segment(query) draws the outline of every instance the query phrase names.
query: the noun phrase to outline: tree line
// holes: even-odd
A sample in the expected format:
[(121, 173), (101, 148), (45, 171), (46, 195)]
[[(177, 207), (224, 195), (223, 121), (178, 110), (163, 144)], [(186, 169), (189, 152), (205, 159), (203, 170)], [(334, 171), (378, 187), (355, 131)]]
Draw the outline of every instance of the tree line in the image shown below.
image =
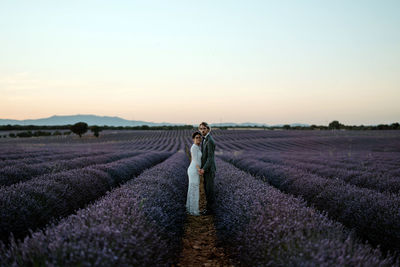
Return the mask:
[[(105, 125), (101, 126), (93, 125), (98, 127), (104, 130), (176, 130), (189, 129), (193, 129), (193, 125), (183, 125), (163, 126), (150, 126), (146, 125), (138, 126), (109, 126)], [(72, 124), (64, 125), (43, 126), (33, 125), (13, 125), (7, 124), (9, 125), (0, 125), (0, 131), (23, 130), (70, 130), (73, 125)]]
[[(29, 125), (4, 125), (0, 126), (0, 131), (23, 131), (25, 132), (13, 133), (9, 133), (9, 137), (13, 138), (18, 137), (36, 137), (40, 136), (63, 135), (67, 135), (71, 134), (71, 132), (76, 134), (80, 137), (90, 130), (95, 137), (99, 137), (101, 131), (106, 130), (178, 130), (193, 129), (193, 125), (169, 126), (150, 126), (146, 125), (140, 126), (105, 126), (99, 126), (95, 125), (91, 126), (84, 122), (79, 122), (72, 125), (45, 126)], [(46, 131), (42, 130), (57, 130), (53, 133)], [(59, 130), (70, 130), (62, 133)], [(0, 135), (0, 139), (2, 137), (7, 137), (7, 135)]]
[[(16, 134), (10, 132), (9, 137), (32, 137), (39, 136), (62, 135), (69, 135), (71, 132), (76, 134), (80, 137), (89, 130), (92, 132), (95, 137), (99, 137), (101, 131), (106, 130), (179, 130), (194, 129), (193, 125), (165, 126), (150, 126), (146, 125), (138, 126), (99, 126), (95, 125), (91, 126), (84, 122), (79, 122), (72, 125), (45, 126), (29, 125), (4, 125), (0, 126), (0, 131), (12, 131), (10, 130), (25, 131)], [(400, 130), (400, 124), (397, 122), (391, 124), (367, 125), (369, 126), (359, 125), (345, 125), (336, 120), (334, 120), (326, 126), (322, 125), (298, 126), (292, 126), (288, 124), (281, 126), (266, 127), (250, 126), (245, 128), (250, 128), (270, 130), (275, 130), (279, 129), (288, 130)], [(244, 128), (240, 126), (226, 126), (222, 127), (218, 127), (219, 129), (238, 128)], [(45, 130), (57, 130), (53, 133), (44, 131)], [(63, 133), (58, 130), (70, 130)], [(6, 135), (0, 135), (0, 137), (7, 137)]]
[[(268, 126), (263, 127), (257, 126), (249, 126), (244, 128), (264, 129), (269, 130), (304, 130), (400, 130), (400, 124), (396, 122), (397, 123), (388, 124), (370, 125), (366, 126), (362, 125), (345, 125), (336, 120), (328, 124), (328, 126), (323, 125), (319, 125), (301, 126), (303, 125), (293, 126), (287, 124), (280, 126), (272, 126), (268, 127)], [(243, 126), (228, 126), (224, 127), (217, 127), (221, 129), (236, 128), (243, 128)]]

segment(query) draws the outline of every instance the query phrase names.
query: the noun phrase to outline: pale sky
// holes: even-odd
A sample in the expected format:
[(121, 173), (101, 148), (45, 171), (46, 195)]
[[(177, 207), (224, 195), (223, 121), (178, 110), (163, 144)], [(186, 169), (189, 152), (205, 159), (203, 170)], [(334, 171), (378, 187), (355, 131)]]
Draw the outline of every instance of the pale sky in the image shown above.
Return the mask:
[(0, 0), (0, 119), (33, 119), (59, 115), (90, 114), (156, 122), (197, 123), (201, 121), (216, 122), (302, 123), (326, 125), (334, 119), (346, 124), (365, 124), (392, 123), (400, 120), (400, 0), (336, 0), (218, 1), (163, 1), (35, 0)]

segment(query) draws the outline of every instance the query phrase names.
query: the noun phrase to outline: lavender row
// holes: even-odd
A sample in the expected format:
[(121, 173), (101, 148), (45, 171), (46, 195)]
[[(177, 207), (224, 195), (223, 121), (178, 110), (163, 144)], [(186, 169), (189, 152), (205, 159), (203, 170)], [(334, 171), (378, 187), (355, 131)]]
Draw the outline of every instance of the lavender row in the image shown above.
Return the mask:
[(8, 160), (0, 161), (0, 168), (1, 168), (18, 164), (27, 164), (27, 165), (60, 160), (66, 160), (75, 158), (79, 157), (90, 156), (95, 156), (100, 155), (108, 153), (104, 151), (89, 151), (91, 152), (86, 151), (80, 152), (82, 151), (74, 151), (72, 152), (56, 153), (49, 155), (30, 157), (21, 159), (13, 160)]
[[(255, 144), (265, 151), (319, 151), (323, 152), (328, 151), (363, 151), (366, 153), (370, 151), (395, 152), (400, 152), (399, 132), (394, 131), (388, 134), (381, 132), (356, 132), (350, 131), (342, 133), (330, 132), (327, 131), (319, 133), (310, 131), (222, 131), (215, 139), (217, 143), (224, 145), (223, 143), (230, 143), (232, 146), (231, 150), (248, 150), (248, 144)], [(258, 149), (252, 147), (251, 150)], [(371, 135), (366, 136), (365, 134)]]
[(329, 167), (344, 167), (350, 170), (361, 170), (379, 172), (383, 171), (382, 167), (384, 166), (385, 168), (394, 169), (398, 168), (400, 163), (399, 157), (400, 153), (393, 153), (388, 152), (384, 153), (372, 152), (344, 151), (338, 151), (334, 153), (324, 152), (326, 153), (305, 153), (285, 154), (284, 157), (288, 156), (292, 159), (298, 160), (304, 162), (309, 162), (317, 164), (321, 164), (326, 165), (327, 163)]
[(29, 165), (25, 164), (19, 164), (12, 166), (6, 167), (0, 170), (0, 185), (8, 186), (16, 183), (26, 181), (31, 179), (37, 176), (51, 173), (55, 173), (68, 170), (86, 167), (90, 165), (106, 163), (128, 157), (131, 157), (143, 153), (140, 151), (133, 151), (124, 153), (116, 152), (103, 155), (93, 156), (88, 156), (78, 157), (73, 159), (67, 160), (60, 160), (52, 162), (47, 162), (36, 164)]
[[(310, 163), (305, 160), (298, 161), (285, 156), (282, 157), (280, 154), (272, 153), (258, 154), (250, 153), (246, 153), (245, 157), (256, 157), (264, 162), (288, 166), (303, 171), (327, 178), (332, 179), (340, 179), (347, 183), (363, 188), (367, 188), (381, 192), (394, 193), (400, 193), (400, 185), (399, 176), (394, 175), (390, 175), (390, 173), (361, 171), (357, 170), (348, 170), (338, 167), (334, 168), (321, 164)], [(305, 157), (308, 155), (302, 155)]]
[(217, 160), (218, 168), (216, 176), (216, 208), (215, 223), (218, 237), (235, 258), (244, 266), (389, 266), (395, 263), (393, 258), (385, 258), (378, 249), (373, 249), (369, 246), (362, 244), (346, 232), (345, 228), (341, 224), (331, 221), (327, 216), (307, 207), (304, 201), (285, 194), (227, 163)]
[(181, 248), (181, 240), (185, 216), (185, 202), (187, 186), (186, 170), (188, 163), (188, 158), (183, 152), (179, 152), (164, 162), (146, 171), (135, 179), (112, 191), (103, 198), (91, 205), (64, 219), (57, 225), (50, 226), (43, 231), (37, 232), (20, 243), (12, 242), (9, 249), (0, 246), (0, 266), (171, 266), (176, 260)]
[(58, 151), (45, 150), (27, 151), (15, 151), (15, 146), (10, 146), (12, 147), (3, 147), (0, 156), (0, 161), (11, 160), (15, 160), (27, 158), (33, 158), (39, 156), (46, 156), (54, 154), (62, 154), (62, 152)]
[(381, 245), (384, 250), (400, 250), (400, 199), (395, 195), (384, 194), (371, 190), (350, 185), (338, 180), (326, 179), (310, 173), (300, 172), (296, 169), (290, 167), (268, 163), (256, 159), (244, 158), (237, 158), (232, 155), (223, 155), (223, 159), (229, 161), (239, 168), (264, 179), (274, 186), (283, 191), (294, 195), (303, 197), (306, 201), (320, 210), (328, 212), (330, 217), (341, 222), (350, 228), (354, 229), (361, 238), (369, 240), (373, 245)]
[(26, 182), (0, 188), (0, 232), (1, 240), (6, 242), (11, 233), (17, 238), (22, 238), (28, 233), (29, 229), (35, 229), (43, 226), (53, 219), (69, 215), (77, 209), (98, 198), (103, 195), (112, 188), (132, 178), (140, 173), (145, 169), (150, 167), (166, 159), (171, 154), (166, 152), (148, 152), (148, 153), (106, 164), (96, 165), (80, 169), (45, 175)]
[[(316, 164), (332, 168), (337, 168), (346, 169), (350, 171), (360, 171), (378, 174), (393, 175), (400, 175), (400, 154), (398, 153), (384, 153), (384, 155), (376, 153), (371, 153), (365, 154), (346, 152), (348, 153), (337, 153), (333, 154), (323, 153), (314, 154), (308, 153), (303, 153), (289, 154), (284, 156), (285, 159), (290, 159), (306, 163)], [(398, 164), (396, 166), (396, 160)]]
[[(66, 154), (58, 151), (51, 152), (49, 151), (45, 151), (37, 152), (33, 154), (26, 152), (21, 151), (14, 155), (13, 154), (6, 156), (5, 154), (2, 159), (1, 157), (0, 160), (0, 168), (1, 168), (8, 165), (12, 165), (23, 161), (26, 162), (34, 161), (38, 159), (43, 158), (54, 156), (58, 156), (64, 154)], [(2, 150), (6, 150), (8, 149), (2, 148)]]

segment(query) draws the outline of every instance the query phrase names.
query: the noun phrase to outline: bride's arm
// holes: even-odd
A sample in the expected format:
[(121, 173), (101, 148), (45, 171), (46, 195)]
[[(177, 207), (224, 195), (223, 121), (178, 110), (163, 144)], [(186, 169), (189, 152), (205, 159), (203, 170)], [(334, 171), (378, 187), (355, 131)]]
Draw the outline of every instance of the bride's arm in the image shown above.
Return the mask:
[[(201, 162), (201, 158), (200, 160), (199, 155), (196, 150), (194, 146), (193, 148), (192, 146), (191, 151), (192, 160), (194, 160), (194, 162)], [(199, 170), (200, 170), (200, 167), (197, 163), (196, 165), (196, 169)]]

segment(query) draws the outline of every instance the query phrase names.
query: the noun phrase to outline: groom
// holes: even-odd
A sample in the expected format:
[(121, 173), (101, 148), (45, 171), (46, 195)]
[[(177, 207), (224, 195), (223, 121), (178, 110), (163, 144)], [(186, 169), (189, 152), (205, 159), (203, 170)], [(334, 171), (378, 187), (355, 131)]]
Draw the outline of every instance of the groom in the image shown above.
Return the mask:
[(204, 176), (204, 186), (206, 197), (207, 202), (206, 209), (201, 213), (204, 215), (209, 215), (214, 213), (214, 198), (215, 200), (214, 191), (214, 179), (216, 170), (216, 166), (214, 156), (215, 148), (215, 144), (214, 140), (210, 134), (211, 128), (206, 122), (202, 122), (199, 126), (199, 130), (203, 136), (203, 140), (201, 146), (202, 153), (201, 162), (201, 169), (199, 170), (199, 174)]

